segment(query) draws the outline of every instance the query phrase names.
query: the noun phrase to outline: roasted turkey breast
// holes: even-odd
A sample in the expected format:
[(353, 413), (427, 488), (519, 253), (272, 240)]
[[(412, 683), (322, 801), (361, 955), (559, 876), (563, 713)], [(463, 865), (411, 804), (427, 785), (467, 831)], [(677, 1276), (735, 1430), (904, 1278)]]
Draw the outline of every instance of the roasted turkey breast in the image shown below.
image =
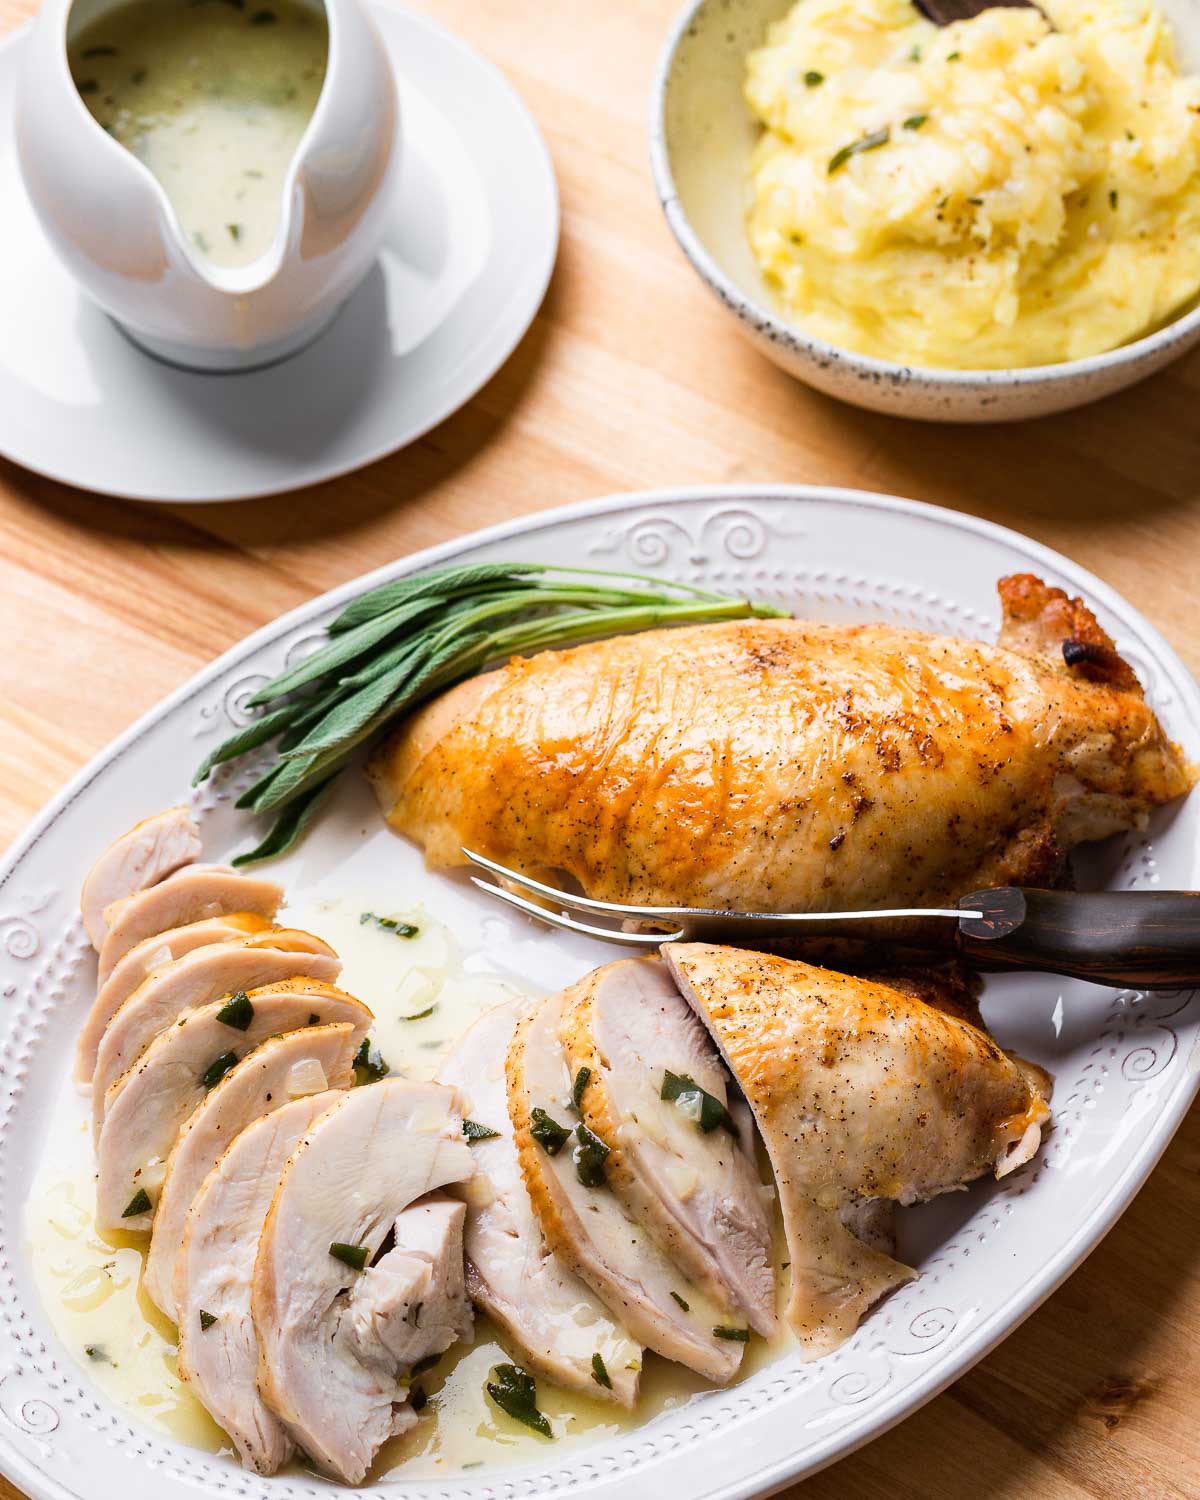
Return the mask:
[(947, 903), (980, 886), (1047, 883), (1072, 845), (1140, 824), (1150, 809), (1186, 793), (1194, 777), (1146, 703), (1137, 680), (1086, 606), (1024, 574), (1000, 582), (1005, 623), (996, 646), (888, 625), (831, 625), (789, 620), (754, 620), (624, 636), (521, 660), (455, 687), (409, 719), (375, 756), (369, 772), (390, 824), (418, 842), (435, 868), (460, 864), (464, 845), (528, 874), (570, 878), (593, 897), (623, 902), (711, 905), (734, 909), (811, 910)]
[(891, 1257), (889, 1205), (913, 1203), (960, 1187), (990, 1172), (1002, 1177), (1035, 1155), (1049, 1114), (1050, 1080), (1042, 1070), (1004, 1052), (983, 1027), (964, 1018), (957, 994), (945, 1008), (883, 981), (838, 973), (781, 957), (700, 943), (663, 945), (670, 971), (723, 1052), (753, 1111), (774, 1170), (790, 1258), (791, 1294), (787, 1316), (811, 1356), (828, 1353), (851, 1334), (877, 1298), (917, 1274)]

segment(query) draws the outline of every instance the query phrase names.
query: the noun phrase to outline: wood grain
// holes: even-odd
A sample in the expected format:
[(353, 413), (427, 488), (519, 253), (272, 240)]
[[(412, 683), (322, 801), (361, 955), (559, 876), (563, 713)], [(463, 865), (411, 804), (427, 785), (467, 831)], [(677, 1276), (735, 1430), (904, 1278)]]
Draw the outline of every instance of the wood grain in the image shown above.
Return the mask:
[[(1187, 359), (1139, 388), (1077, 413), (1001, 429), (938, 429), (858, 412), (800, 387), (743, 345), (684, 264), (660, 218), (646, 163), (645, 117), (650, 76), (675, 1), (415, 0), (501, 65), (529, 102), (551, 145), (563, 195), (563, 250), (546, 302), (524, 345), (470, 405), (406, 451), (346, 480), (281, 499), (232, 506), (152, 507), (112, 502), (41, 480), (0, 461), (0, 842), (3, 846), (82, 763), (196, 668), (275, 614), (388, 559), (511, 516), (618, 490), (695, 481), (820, 481), (908, 495), (1002, 521), (1074, 556), (1137, 603), (1191, 665), (1200, 670), (1200, 355)], [(1200, 1495), (1200, 1115), (1195, 1110), (1132, 1208), (1084, 1267), (985, 1362), (903, 1425), (803, 1486), (803, 1500), (1170, 1500)], [(0, 31), (32, 13), (31, 0), (0, 0)]]

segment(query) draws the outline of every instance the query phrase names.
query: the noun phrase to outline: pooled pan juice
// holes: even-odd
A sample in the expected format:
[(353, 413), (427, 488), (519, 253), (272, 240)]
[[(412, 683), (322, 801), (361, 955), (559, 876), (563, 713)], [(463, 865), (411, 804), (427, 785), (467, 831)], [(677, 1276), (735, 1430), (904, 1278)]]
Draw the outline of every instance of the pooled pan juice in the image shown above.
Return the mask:
[(324, 80), (328, 51), (328, 28), (323, 12), (286, 0), (274, 0), (268, 5), (210, 0), (180, 4), (173, 0), (139, 0), (108, 12), (79, 31), (68, 46), (71, 74), (83, 101), (97, 122), (145, 165), (162, 186), (188, 239), (199, 253), (216, 266), (235, 269), (255, 262), (271, 247), (281, 219), (285, 178), (301, 138), (314, 112)]

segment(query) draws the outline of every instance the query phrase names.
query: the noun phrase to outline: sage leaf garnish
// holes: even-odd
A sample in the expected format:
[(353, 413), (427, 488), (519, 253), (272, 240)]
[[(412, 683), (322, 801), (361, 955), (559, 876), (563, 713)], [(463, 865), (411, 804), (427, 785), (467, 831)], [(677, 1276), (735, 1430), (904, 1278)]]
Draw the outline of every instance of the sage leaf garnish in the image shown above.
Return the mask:
[(575, 1077), (572, 1088), (572, 1102), (576, 1111), (581, 1108), (583, 1094), (591, 1076), (591, 1070), (586, 1066), (580, 1068)]
[(534, 1379), (522, 1368), (509, 1364), (495, 1366), (490, 1373), (494, 1377), (485, 1384), (486, 1392), (495, 1404), (508, 1416), (548, 1438), (554, 1437), (551, 1426), (536, 1404), (536, 1387)]
[(749, 1341), (750, 1334), (748, 1329), (718, 1325), (712, 1328), (713, 1336), (720, 1339), (745, 1343)]
[(135, 1217), (151, 1209), (151, 1201), (145, 1189), (140, 1187), (121, 1214), (122, 1219)]
[(530, 1134), (548, 1155), (554, 1156), (559, 1153), (570, 1137), (570, 1131), (553, 1120), (542, 1107), (534, 1107), (531, 1112)]
[(667, 1070), (664, 1074), (664, 1079), (660, 1093), (660, 1099), (673, 1103), (706, 1134), (719, 1127), (737, 1136), (737, 1128), (727, 1108), (722, 1102), (702, 1088), (688, 1075), (679, 1075)]
[(376, 1082), (389, 1074), (390, 1068), (377, 1047), (371, 1044), (370, 1038), (365, 1036), (353, 1060), (357, 1086)]
[(329, 1247), (329, 1254), (352, 1269), (360, 1271), (365, 1267), (368, 1257), (367, 1247), (348, 1244), (341, 1242), (332, 1242)]
[(360, 914), (360, 925), (371, 923), (384, 930), (392, 933), (396, 936), (403, 939), (413, 939), (419, 935), (420, 930), (418, 926), (396, 918), (377, 915), (370, 911)]
[(206, 1089), (211, 1089), (225, 1077), (238, 1062), (237, 1054), (230, 1050), (215, 1059), (208, 1067), (201, 1076), (201, 1082)]
[(839, 149), (830, 160), (827, 169), (827, 175), (832, 175), (842, 168), (850, 159), (856, 155), (879, 148), (888, 143), (890, 136), (890, 128), (885, 126)]
[(690, 1304), (677, 1292), (673, 1290), (669, 1293), (673, 1299), (681, 1308), (684, 1312), (690, 1312)]
[(597, 1352), (592, 1355), (591, 1363), (593, 1379), (600, 1385), (611, 1391), (612, 1383), (601, 1354)]
[(212, 1327), (218, 1320), (217, 1316), (202, 1309), (199, 1312), (199, 1322), (202, 1331), (206, 1331)]
[(489, 1139), (498, 1138), (500, 1133), (493, 1128), (470, 1119), (463, 1119), (463, 1134), (470, 1143)]
[(391, 581), (358, 597), (327, 628), (325, 645), (257, 690), (251, 705), (266, 712), (210, 752), (195, 775), (200, 782), (216, 767), (270, 742), (273, 753), (262, 774), (237, 800), (237, 807), (255, 814), (274, 814), (276, 822), (261, 842), (233, 862), (241, 866), (281, 855), (301, 837), (319, 811), (333, 782), (358, 751), (395, 719), (455, 683), (514, 655), (601, 637), (671, 625), (783, 615), (772, 606), (638, 574), (521, 563), (492, 563), (455, 566)]
[(605, 1161), (610, 1154), (610, 1148), (584, 1124), (580, 1123), (576, 1128), (577, 1144), (574, 1149), (573, 1154), (577, 1177), (584, 1186), (596, 1188), (606, 1185)]
[(223, 1024), (243, 1032), (247, 1030), (254, 1018), (254, 1007), (245, 991), (238, 991), (233, 994), (217, 1014), (217, 1020)]

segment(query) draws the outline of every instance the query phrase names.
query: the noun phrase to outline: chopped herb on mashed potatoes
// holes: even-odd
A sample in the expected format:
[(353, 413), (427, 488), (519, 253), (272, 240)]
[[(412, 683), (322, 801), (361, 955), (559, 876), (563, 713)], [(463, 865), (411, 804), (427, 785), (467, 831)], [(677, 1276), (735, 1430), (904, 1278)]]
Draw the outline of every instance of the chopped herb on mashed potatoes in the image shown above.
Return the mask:
[(747, 61), (746, 98), (765, 130), (753, 157), (748, 229), (753, 252), (789, 316), (807, 331), (842, 348), (924, 367), (990, 369), (1050, 363), (1104, 352), (1152, 330), (1200, 292), (1200, 82), (1177, 72), (1169, 28), (1150, 0), (1044, 0), (1045, 15), (1031, 8), (996, 9), (941, 29), (924, 19), (909, 0), (800, 0)]

